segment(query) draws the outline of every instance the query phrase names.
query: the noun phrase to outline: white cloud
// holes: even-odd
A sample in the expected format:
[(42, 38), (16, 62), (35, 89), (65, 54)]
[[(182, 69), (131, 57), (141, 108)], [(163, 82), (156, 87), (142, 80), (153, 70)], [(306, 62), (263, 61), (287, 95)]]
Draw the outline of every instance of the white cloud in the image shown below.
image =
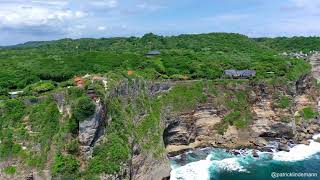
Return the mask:
[(82, 18), (86, 16), (86, 13), (81, 11), (75, 11), (57, 6), (58, 7), (50, 7), (38, 5), (30, 4), (22, 4), (20, 5), (12, 3), (13, 4), (3, 4), (0, 8), (0, 28), (17, 28), (27, 26), (35, 26), (50, 25), (54, 26), (58, 23), (62, 23), (66, 21)]
[(155, 11), (161, 9), (165, 8), (165, 7), (154, 3), (150, 3), (144, 2), (142, 3), (136, 5), (136, 6), (138, 9), (145, 10)]
[(298, 13), (299, 11), (304, 13), (311, 14), (319, 14), (320, 8), (320, 1), (318, 0), (289, 0), (288, 6), (284, 8), (287, 10), (292, 10), (293, 13)]
[(106, 30), (106, 27), (104, 26), (100, 26), (97, 28), (99, 31), (103, 31)]
[(104, 7), (110, 8), (114, 8), (118, 6), (118, 0), (93, 0), (89, 1), (90, 4), (99, 8), (106, 8)]

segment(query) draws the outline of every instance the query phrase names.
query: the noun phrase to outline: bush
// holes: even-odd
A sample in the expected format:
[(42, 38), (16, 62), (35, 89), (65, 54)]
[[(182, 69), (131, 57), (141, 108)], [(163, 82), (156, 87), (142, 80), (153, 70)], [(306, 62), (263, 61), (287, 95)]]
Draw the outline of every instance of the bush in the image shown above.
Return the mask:
[(222, 122), (220, 123), (215, 126), (215, 130), (217, 130), (218, 134), (223, 135), (227, 130), (229, 126), (228, 123)]
[(276, 106), (280, 108), (284, 108), (282, 109), (287, 108), (290, 106), (291, 102), (288, 96), (280, 96), (278, 100), (276, 102)]
[(314, 118), (316, 115), (316, 114), (311, 107), (306, 107), (300, 111), (300, 113), (305, 120), (309, 120)]
[(67, 152), (71, 154), (77, 155), (75, 154), (77, 154), (79, 150), (78, 142), (77, 140), (73, 140), (67, 144), (66, 145), (65, 147)]
[(58, 153), (55, 157), (53, 166), (52, 167), (52, 172), (53, 176), (60, 176), (64, 177), (64, 176), (68, 177), (73, 176), (71, 177), (76, 177), (78, 173), (79, 168), (79, 164), (75, 156), (69, 155), (63, 155), (60, 153)]
[(31, 90), (35, 92), (40, 93), (46, 92), (54, 89), (55, 87), (55, 86), (52, 81), (42, 81), (44, 82), (39, 82), (34, 84), (31, 86)]
[(92, 100), (88, 97), (87, 96), (83, 96), (79, 98), (78, 97), (74, 110), (74, 114), (75, 118), (79, 121), (82, 121), (94, 114), (95, 110), (95, 105)]
[(94, 149), (93, 156), (89, 163), (89, 167), (88, 168), (89, 172), (97, 174), (102, 173), (104, 172), (108, 174), (112, 174), (116, 172), (119, 172), (122, 164), (124, 162), (128, 159), (130, 150), (129, 151), (128, 142), (124, 141), (118, 134), (114, 133), (109, 135), (108, 136), (108, 142), (98, 146)]
[(234, 111), (236, 112), (232, 112), (227, 115), (224, 117), (224, 121), (228, 122), (232, 124), (233, 124), (234, 121), (238, 120), (241, 116), (241, 112), (239, 111)]
[(3, 170), (3, 172), (7, 174), (12, 175), (16, 173), (16, 167), (14, 166), (7, 166), (9, 167), (5, 167)]

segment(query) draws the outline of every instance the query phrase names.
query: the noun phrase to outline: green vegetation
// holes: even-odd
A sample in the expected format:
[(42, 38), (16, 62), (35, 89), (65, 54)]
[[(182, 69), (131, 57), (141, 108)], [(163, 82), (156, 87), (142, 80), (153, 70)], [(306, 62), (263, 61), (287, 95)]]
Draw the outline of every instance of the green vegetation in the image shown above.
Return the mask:
[(30, 112), (28, 124), (31, 128), (32, 132), (29, 132), (30, 136), (30, 140), (34, 143), (39, 146), (39, 152), (35, 152), (30, 154), (27, 161), (30, 165), (38, 167), (42, 167), (47, 159), (47, 154), (50, 149), (50, 146), (53, 140), (53, 138), (58, 131), (60, 127), (59, 122), (60, 115), (56, 105), (53, 99), (49, 98), (38, 104), (34, 105), (27, 110)]
[(292, 102), (291, 103), (291, 99), (287, 96), (282, 95), (278, 95), (274, 98), (276, 98), (275, 103), (275, 107), (281, 108), (283, 109), (288, 108), (290, 107)]
[(294, 37), (290, 38), (286, 37), (279, 37), (275, 38), (256, 38), (255, 40), (260, 43), (264, 45), (277, 50), (280, 52), (302, 52), (307, 53), (313, 50), (319, 51), (320, 49), (320, 37)]
[(28, 91), (33, 93), (35, 92), (37, 93), (41, 93), (49, 91), (54, 89), (55, 87), (53, 82), (51, 81), (41, 81), (37, 83), (35, 83), (31, 85), (27, 88)]
[(23, 125), (21, 122), (24, 115), (24, 109), (25, 107), (23, 103), (19, 100), (13, 99), (11, 99), (4, 102), (3, 107), (0, 107), (0, 142), (1, 140), (0, 147), (0, 159), (6, 157), (14, 156), (18, 154), (21, 150), (21, 146), (16, 142), (20, 139), (23, 138), (24, 133), (25, 134)]
[(83, 96), (78, 98), (76, 104), (74, 108), (74, 114), (75, 118), (79, 121), (82, 121), (94, 114), (95, 109), (95, 105), (92, 100), (88, 97), (87, 96)]
[(89, 161), (88, 170), (88, 174), (97, 174), (105, 172), (111, 174), (120, 170), (121, 165), (127, 161), (129, 157), (130, 152), (129, 145), (129, 137), (133, 134), (131, 133), (132, 129), (130, 119), (128, 119), (128, 115), (123, 108), (119, 99), (115, 98), (116, 99), (111, 99), (107, 102), (107, 106), (110, 107), (109, 113), (112, 118), (112, 122), (108, 127), (107, 136), (106, 134), (107, 141), (99, 146), (95, 147), (93, 154), (93, 158)]
[(79, 171), (79, 164), (75, 157), (71, 155), (64, 155), (60, 153), (58, 153), (55, 157), (53, 166), (52, 167), (52, 171), (53, 177), (59, 177), (62, 179), (77, 179), (77, 178)]
[(4, 168), (3, 171), (5, 173), (11, 175), (15, 174), (16, 172), (17, 171), (15, 166), (8, 166)]
[[(297, 59), (289, 59), (277, 55), (279, 51), (287, 48), (284, 42), (276, 41), (269, 39), (251, 39), (240, 34), (212, 33), (211, 34), (185, 35), (166, 37), (147, 34), (141, 38), (80, 39), (76, 40), (66, 39), (48, 42), (37, 42), (0, 49), (0, 159), (11, 158), (21, 160), (21, 164), (40, 169), (51, 167), (53, 178), (58, 179), (78, 179), (82, 177), (90, 178), (102, 173), (111, 174), (119, 172), (124, 164), (128, 164), (133, 152), (132, 144), (139, 144), (141, 152), (160, 159), (164, 156), (165, 149), (162, 134), (165, 128), (162, 120), (169, 113), (178, 114), (194, 110), (199, 104), (208, 103), (218, 108), (225, 116), (216, 128), (219, 134), (223, 134), (231, 124), (239, 128), (247, 128), (252, 120), (252, 113), (250, 107), (251, 84), (266, 82), (275, 85), (289, 84), (310, 72), (310, 66), (307, 62)], [(92, 157), (87, 163), (84, 171), (80, 171), (79, 146), (77, 139), (79, 131), (79, 123), (94, 114), (96, 104), (84, 93), (88, 86), (92, 87), (107, 109), (107, 115), (105, 133), (98, 145), (94, 147)], [(167, 92), (152, 96), (145, 91), (145, 83), (139, 84), (139, 88), (135, 87), (140, 80), (163, 80), (161, 79), (180, 80), (195, 80), (178, 83)], [(68, 86), (74, 86), (73, 77), (88, 74), (98, 74), (108, 78), (108, 88), (111, 92), (106, 92), (101, 82), (93, 82), (86, 80), (84, 89)], [(227, 69), (249, 69), (257, 71), (257, 76), (246, 80), (240, 80), (224, 79), (223, 71)], [(59, 91), (65, 92), (65, 102), (72, 107), (70, 114), (60, 114), (52, 94)], [(290, 98), (280, 94), (277, 98), (275, 107), (288, 108), (292, 103)], [(306, 107), (300, 112), (305, 119), (311, 119), (316, 115), (310, 107)], [(161, 51), (161, 55), (150, 58), (143, 57), (145, 53), (156, 48)], [(22, 98), (10, 99), (8, 91), (23, 90)], [(130, 90), (126, 92), (120, 92), (123, 79), (128, 80)], [(305, 47), (304, 51), (315, 47), (315, 45), (299, 43), (293, 50)], [(14, 174), (16, 170), (14, 166), (5, 168), (7, 174)], [(106, 96), (113, 91), (124, 94), (118, 95)], [(32, 99), (32, 103), (25, 102)]]
[(228, 122), (229, 124), (234, 125), (239, 128), (243, 128), (247, 127), (247, 126), (252, 119), (252, 117), (250, 107), (248, 100), (247, 93), (246, 91), (239, 91), (232, 94), (228, 94), (226, 95), (228, 100), (226, 105), (227, 105), (228, 108), (232, 110), (233, 111), (224, 117), (224, 121)]
[[(277, 52), (254, 40), (239, 34), (215, 33), (210, 34), (188, 35), (184, 35), (168, 37), (159, 36), (152, 34), (147, 34), (141, 38), (134, 38), (84, 39), (75, 40), (65, 39), (56, 41), (27, 44), (19, 46), (1, 49), (0, 52), (0, 93), (6, 96), (6, 92), (12, 89), (22, 89), (28, 85), (39, 82), (39, 80), (50, 80), (56, 82), (66, 81), (76, 75), (90, 73), (106, 73), (111, 71), (120, 74), (126, 74), (128, 69), (134, 70), (136, 76), (142, 76), (147, 79), (159, 79), (163, 78), (180, 79), (197, 79), (201, 78), (210, 79), (214, 79), (222, 77), (224, 69), (250, 69), (257, 70), (257, 79), (285, 77), (293, 80), (301, 74), (309, 70), (307, 63), (301, 60), (292, 60), (277, 56)], [(143, 57), (145, 53), (153, 49), (159, 49), (162, 53), (160, 56), (152, 58)], [(40, 85), (36, 85), (35, 91), (45, 91), (49, 90), (53, 87), (47, 83)], [(285, 76), (290, 73), (292, 75)]]
[(300, 112), (300, 113), (305, 120), (309, 120), (314, 118), (316, 115), (316, 114), (311, 107), (307, 107), (303, 108)]
[[(126, 98), (122, 99), (116, 98), (107, 100), (108, 113), (112, 117), (111, 124), (108, 126), (106, 139), (104, 143), (94, 149), (93, 157), (90, 161), (87, 170), (89, 174), (97, 174), (105, 172), (106, 173), (111, 174), (119, 171), (122, 164), (126, 164), (131, 153), (131, 149), (129, 139), (133, 138), (135, 142), (139, 143), (143, 151), (151, 152), (154, 157), (159, 158), (164, 154), (164, 147), (162, 137), (162, 133), (164, 128), (161, 124), (161, 113), (164, 107), (165, 109), (169, 108), (175, 112), (179, 112), (193, 109), (197, 104), (206, 100), (205, 96), (203, 93), (203, 83), (201, 82), (194, 83), (179, 85), (173, 88), (170, 92), (163, 94), (158, 98), (154, 98), (149, 96), (142, 91), (137, 98), (130, 97), (128, 103)], [(133, 122), (134, 117), (139, 116), (140, 112), (144, 112), (145, 116), (144, 115), (137, 124)]]
[(196, 104), (201, 102), (205, 102), (207, 97), (203, 92), (203, 82), (198, 82), (187, 85), (179, 85), (174, 88), (169, 92), (171, 93), (165, 94), (162, 98), (162, 104), (168, 105), (170, 107), (171, 105), (172, 110), (177, 112), (186, 111), (191, 109), (195, 107)]

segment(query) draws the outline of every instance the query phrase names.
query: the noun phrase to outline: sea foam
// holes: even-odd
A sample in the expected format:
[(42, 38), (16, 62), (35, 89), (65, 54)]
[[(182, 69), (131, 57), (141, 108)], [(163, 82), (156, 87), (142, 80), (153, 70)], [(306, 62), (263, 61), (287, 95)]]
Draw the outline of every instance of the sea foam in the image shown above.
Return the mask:
[(244, 172), (247, 170), (242, 167), (238, 161), (238, 157), (227, 158), (219, 160), (214, 159), (212, 155), (213, 154), (209, 154), (206, 159), (195, 162), (190, 163), (185, 165), (186, 166), (178, 167), (174, 168), (171, 172), (171, 180), (200, 180), (198, 179), (205, 180), (210, 180), (209, 169), (213, 168), (217, 171), (235, 171)]
[(273, 159), (279, 161), (300, 161), (311, 157), (316, 154), (320, 152), (320, 143), (314, 141), (315, 139), (320, 138), (320, 134), (318, 134), (313, 136), (313, 140), (309, 140), (311, 144), (307, 145), (301, 144), (295, 146), (291, 148), (289, 152), (286, 152), (282, 151), (274, 153)]
[(171, 171), (170, 179), (173, 180), (199, 180), (197, 179), (205, 180), (209, 180), (209, 168), (211, 164), (210, 160), (207, 158), (206, 160), (202, 160), (195, 162), (190, 163), (184, 166), (176, 168)]
[(250, 164), (255, 163), (267, 163), (271, 161), (280, 161), (284, 162), (293, 161), (301, 161), (310, 158), (314, 155), (320, 152), (320, 143), (315, 142), (314, 139), (320, 138), (320, 134), (313, 136), (313, 140), (309, 140), (310, 144), (308, 145), (300, 144), (292, 147), (289, 152), (280, 151), (272, 153), (274, 156), (267, 156), (263, 158), (265, 154), (269, 154), (271, 153), (258, 152), (260, 159), (256, 159), (252, 157), (252, 150), (246, 150), (246, 153), (239, 156), (234, 156), (229, 153), (220, 150), (218, 151), (214, 151), (205, 158), (207, 159), (189, 163), (183, 166), (178, 166), (176, 165), (172, 166), (171, 176), (171, 180), (210, 180), (210, 170), (213, 170), (217, 172), (222, 171), (226, 171), (249, 172), (245, 167)]

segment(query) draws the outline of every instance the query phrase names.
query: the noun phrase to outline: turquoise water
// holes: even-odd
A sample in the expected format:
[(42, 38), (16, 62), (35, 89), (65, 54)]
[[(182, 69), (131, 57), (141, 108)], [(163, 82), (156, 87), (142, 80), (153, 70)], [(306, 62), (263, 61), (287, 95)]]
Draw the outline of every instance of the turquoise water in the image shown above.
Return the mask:
[[(276, 152), (271, 153), (263, 152), (258, 152), (260, 158), (254, 158), (252, 155), (252, 150), (248, 149), (240, 151), (238, 156), (223, 149), (204, 149), (191, 152), (181, 155), (171, 159), (173, 171), (171, 173), (171, 180), (235, 180), (233, 179), (242, 180), (287, 179), (301, 179), (320, 180), (320, 143), (317, 143), (311, 140), (311, 145), (297, 145), (292, 147), (289, 152)], [(309, 174), (304, 177), (276, 177), (282, 175), (277, 173), (312, 173), (314, 174)]]

